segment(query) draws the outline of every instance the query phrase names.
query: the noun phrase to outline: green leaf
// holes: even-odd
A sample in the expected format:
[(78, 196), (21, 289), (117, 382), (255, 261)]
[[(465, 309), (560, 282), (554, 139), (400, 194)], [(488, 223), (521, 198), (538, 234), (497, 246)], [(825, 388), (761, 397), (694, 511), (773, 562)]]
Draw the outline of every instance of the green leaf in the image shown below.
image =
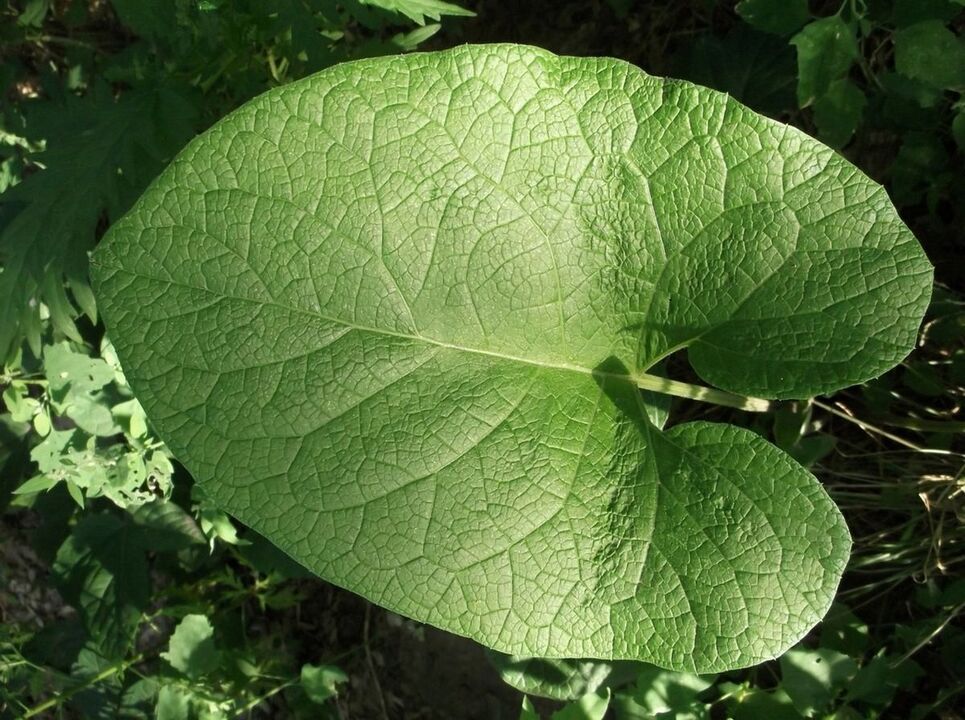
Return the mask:
[(541, 720), (539, 715), (535, 710), (530, 699), (524, 695), (522, 700), (521, 709), (519, 720)]
[(109, 657), (120, 656), (130, 644), (142, 611), (147, 606), (150, 588), (145, 551), (132, 524), (107, 513), (98, 513), (84, 516), (58, 551), (53, 570), (56, 584), (65, 601), (78, 608), (84, 624), (102, 652)]
[(105, 361), (74, 351), (69, 343), (63, 342), (46, 348), (44, 356), (45, 368), (50, 384), (50, 391), (57, 392), (69, 389), (78, 393), (87, 393), (97, 391), (114, 380), (114, 371)]
[(910, 26), (895, 33), (894, 37), (895, 55), (895, 67), (899, 73), (932, 87), (941, 88), (965, 88), (965, 42), (949, 29), (939, 20), (927, 20)]
[(47, 491), (59, 482), (58, 479), (42, 475), (36, 476), (28, 480), (19, 486), (14, 491), (15, 494), (30, 494)]
[(474, 17), (475, 13), (452, 3), (441, 0), (359, 0), (363, 4), (375, 6), (393, 13), (403, 15), (419, 25), (425, 25), (427, 18), (438, 21), (444, 16), (459, 16)]
[(206, 543), (204, 535), (193, 518), (174, 502), (156, 501), (137, 507), (131, 514), (133, 520), (140, 532), (140, 541), (145, 547), (157, 552), (176, 552), (195, 545), (202, 545)]
[(737, 13), (749, 24), (760, 30), (779, 35), (789, 35), (793, 33), (806, 23), (810, 17), (807, 0), (742, 0), (736, 7)]
[(177, 626), (169, 641), (168, 650), (160, 654), (172, 667), (191, 678), (197, 679), (215, 669), (220, 661), (220, 654), (214, 643), (214, 629), (205, 615), (192, 614), (184, 617)]
[(824, 709), (841, 689), (855, 676), (857, 669), (855, 661), (848, 656), (828, 648), (812, 649), (793, 649), (781, 657), (780, 661), (782, 676), (781, 686), (792, 700), (796, 709), (803, 714), (808, 715)]
[(838, 651), (853, 657), (861, 657), (869, 647), (869, 626), (862, 621), (846, 606), (835, 602), (825, 619), (821, 624), (820, 646), (826, 648)]
[(80, 428), (93, 435), (106, 437), (119, 433), (121, 429), (115, 421), (104, 393), (98, 392), (116, 379), (114, 371), (104, 360), (74, 351), (69, 343), (64, 342), (48, 347), (45, 351), (45, 365), (55, 409), (59, 413), (71, 418)]
[(847, 79), (833, 81), (826, 93), (817, 98), (813, 105), (815, 122), (818, 128), (818, 137), (833, 147), (842, 147), (850, 141), (861, 121), (863, 112), (867, 101), (865, 95), (854, 83)]
[(164, 685), (159, 689), (156, 711), (156, 720), (188, 720), (189, 716), (191, 695), (188, 691), (175, 685)]
[(898, 683), (894, 680), (895, 674), (891, 664), (896, 659), (881, 655), (873, 658), (866, 664), (859, 669), (848, 687), (847, 696), (849, 700), (858, 700), (874, 705), (885, 706), (890, 703), (898, 689)]
[(600, 687), (610, 687), (624, 683), (635, 678), (640, 668), (639, 663), (625, 661), (613, 663), (591, 660), (537, 658), (509, 656), (491, 652), (489, 656), (504, 682), (526, 694), (567, 701), (577, 699), (585, 695), (596, 692)]
[(800, 107), (807, 107), (819, 97), (827, 93), (833, 83), (845, 77), (859, 53), (854, 28), (836, 15), (810, 22), (789, 42), (797, 48), (798, 64), (798, 102)]
[(640, 673), (637, 679), (634, 699), (639, 705), (655, 715), (668, 712), (679, 713), (687, 711), (694, 703), (698, 695), (713, 683), (714, 677), (704, 677), (693, 674), (667, 671), (654, 666), (647, 666)]
[(894, 0), (893, 22), (899, 27), (905, 27), (926, 20), (935, 20), (950, 21), (961, 12), (961, 3), (956, 0)]
[(691, 421), (662, 432), (649, 421), (637, 385), (667, 387), (645, 371), (683, 346), (698, 376), (722, 390), (781, 399), (828, 392), (883, 373), (910, 351), (931, 290), (931, 267), (882, 190), (834, 152), (798, 131), (755, 114), (718, 92), (653, 77), (616, 60), (559, 57), (530, 47), (495, 45), (348, 63), (271, 91), (231, 115), (189, 146), (102, 243), (93, 256), (95, 291), (127, 378), (160, 436), (215, 502), (317, 574), (394, 610), (515, 655), (641, 659), (674, 669), (704, 672), (752, 664), (785, 651), (825, 613), (848, 556), (850, 539), (842, 517), (814, 477), (753, 432), (726, 425)]
[(603, 720), (609, 706), (611, 692), (608, 687), (595, 692), (587, 694), (556, 712), (551, 716), (553, 720)]
[(316, 666), (307, 664), (302, 667), (300, 677), (301, 687), (312, 701), (319, 704), (323, 704), (338, 694), (338, 685), (348, 682), (348, 676), (338, 667), (331, 665)]
[(734, 720), (761, 720), (765, 718), (769, 720), (798, 720), (803, 717), (795, 708), (794, 704), (785, 692), (779, 688), (772, 692), (755, 689), (749, 692), (741, 692), (727, 701), (729, 713), (728, 717)]

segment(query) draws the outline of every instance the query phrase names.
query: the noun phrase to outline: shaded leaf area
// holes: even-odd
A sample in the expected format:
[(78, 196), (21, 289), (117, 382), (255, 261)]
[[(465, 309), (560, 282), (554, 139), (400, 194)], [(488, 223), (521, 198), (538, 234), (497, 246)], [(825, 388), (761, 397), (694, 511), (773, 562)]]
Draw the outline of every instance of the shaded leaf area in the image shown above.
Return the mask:
[(142, 616), (150, 601), (147, 553), (152, 552), (175, 552), (205, 541), (191, 520), (178, 506), (171, 503), (155, 503), (141, 507), (129, 516), (109, 513), (90, 514), (79, 522), (57, 554), (53, 570), (57, 586), (65, 600), (79, 609), (84, 626), (98, 649), (108, 658), (121, 654), (131, 643)]

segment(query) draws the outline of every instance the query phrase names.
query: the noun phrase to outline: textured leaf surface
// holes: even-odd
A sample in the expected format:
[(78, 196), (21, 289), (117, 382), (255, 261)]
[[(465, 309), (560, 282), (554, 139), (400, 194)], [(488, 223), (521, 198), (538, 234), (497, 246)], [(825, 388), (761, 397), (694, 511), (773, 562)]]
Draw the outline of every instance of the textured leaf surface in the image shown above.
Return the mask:
[(705, 671), (755, 663), (785, 650), (826, 612), (846, 560), (850, 541), (842, 518), (814, 477), (749, 430), (697, 421), (662, 431), (651, 425), (631, 376), (681, 346), (703, 379), (729, 391), (789, 397), (829, 391), (881, 373), (909, 351), (930, 293), (931, 268), (881, 189), (817, 141), (753, 113), (718, 92), (652, 77), (616, 60), (566, 58), (519, 46), (479, 46), (346, 64), (259, 97), (190, 145), (94, 254), (96, 293), (130, 383), (161, 436), (218, 503), (322, 576), (399, 612), (469, 636), (511, 655), (642, 659), (670, 668)]

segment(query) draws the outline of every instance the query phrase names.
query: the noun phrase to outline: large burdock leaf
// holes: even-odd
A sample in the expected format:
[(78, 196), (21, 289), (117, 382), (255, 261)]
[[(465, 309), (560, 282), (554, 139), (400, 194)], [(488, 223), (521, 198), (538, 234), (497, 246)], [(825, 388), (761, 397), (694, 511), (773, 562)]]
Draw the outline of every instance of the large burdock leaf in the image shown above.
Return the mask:
[(648, 418), (638, 385), (653, 362), (682, 347), (704, 380), (726, 391), (784, 399), (826, 392), (878, 375), (907, 354), (929, 297), (931, 267), (880, 188), (818, 141), (754, 113), (715, 91), (651, 76), (616, 60), (558, 57), (535, 48), (499, 45), (347, 63), (258, 97), (191, 144), (112, 231), (93, 257), (96, 291), (126, 374), (158, 432), (216, 501), (319, 575), (399, 612), (517, 655), (640, 659), (673, 669), (707, 672), (755, 663), (786, 650), (826, 612), (848, 556), (850, 537), (840, 514), (813, 476), (758, 436), (733, 426), (693, 421), (660, 431)]

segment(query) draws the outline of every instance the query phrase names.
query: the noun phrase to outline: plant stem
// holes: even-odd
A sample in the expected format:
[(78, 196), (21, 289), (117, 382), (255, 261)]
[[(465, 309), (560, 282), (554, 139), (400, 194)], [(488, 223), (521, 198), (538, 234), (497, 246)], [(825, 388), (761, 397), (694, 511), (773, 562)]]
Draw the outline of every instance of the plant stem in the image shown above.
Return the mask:
[(688, 399), (696, 400), (753, 412), (768, 412), (772, 407), (772, 403), (765, 399), (739, 395), (720, 390), (700, 386), (643, 373), (632, 375), (636, 385), (642, 389)]
[(857, 425), (867, 432), (877, 434), (901, 445), (921, 453), (941, 455), (957, 455), (958, 453), (951, 451), (934, 448), (923, 447), (909, 441), (872, 424), (862, 420), (846, 412), (844, 412), (832, 406), (821, 402), (816, 399), (812, 401), (815, 406), (842, 419), (853, 423)]
[(142, 653), (130, 659), (118, 662), (85, 681), (29, 709), (22, 717), (26, 719), (37, 715), (51, 708), (59, 706), (76, 694), (118, 673), (123, 672), (129, 667), (138, 663), (145, 657)]
[(235, 713), (235, 718), (239, 718), (249, 712), (262, 703), (286, 689), (295, 685), (299, 682), (296, 678), (280, 684), (264, 694), (253, 699)]

